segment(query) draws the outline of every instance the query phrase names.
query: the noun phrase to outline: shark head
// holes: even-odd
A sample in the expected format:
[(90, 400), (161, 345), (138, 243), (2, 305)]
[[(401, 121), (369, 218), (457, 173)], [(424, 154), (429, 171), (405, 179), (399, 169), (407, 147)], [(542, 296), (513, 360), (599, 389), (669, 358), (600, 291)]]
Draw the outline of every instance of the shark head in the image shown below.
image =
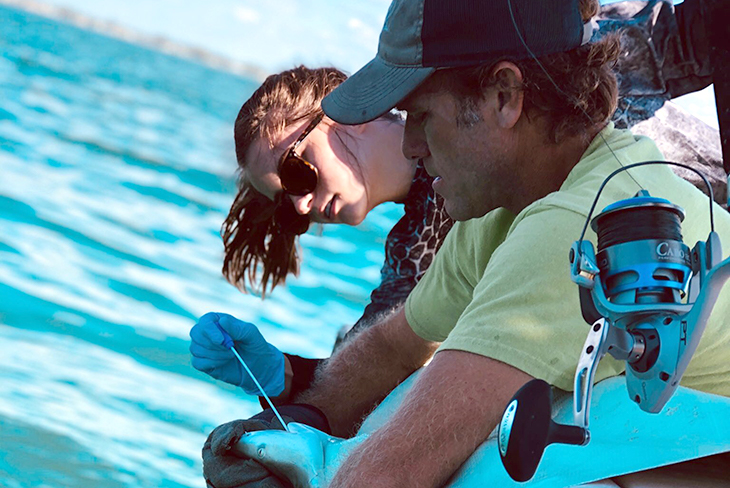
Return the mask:
[(335, 452), (326, 453), (327, 450), (337, 450), (336, 445), (341, 441), (307, 425), (295, 423), (288, 423), (290, 432), (279, 430), (267, 430), (251, 432), (244, 435), (235, 447), (235, 451), (242, 456), (257, 460), (276, 474), (291, 481), (295, 488), (324, 488), (337, 469), (325, 461)]

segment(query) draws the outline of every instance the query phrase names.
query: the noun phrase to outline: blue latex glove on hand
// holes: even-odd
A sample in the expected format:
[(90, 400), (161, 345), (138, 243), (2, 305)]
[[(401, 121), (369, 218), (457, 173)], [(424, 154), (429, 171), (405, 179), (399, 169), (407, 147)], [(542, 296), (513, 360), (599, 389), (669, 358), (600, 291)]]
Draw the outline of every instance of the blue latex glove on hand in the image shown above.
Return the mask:
[(199, 319), (198, 323), (191, 329), (190, 334), (192, 341), (190, 348), (193, 367), (215, 378), (240, 387), (247, 393), (253, 395), (260, 395), (258, 388), (230, 349), (224, 347), (224, 337), (217, 325), (224, 329), (233, 340), (235, 348), (269, 396), (278, 396), (283, 392), (285, 385), (285, 359), (283, 353), (265, 340), (255, 325), (241, 321), (230, 315), (219, 313), (208, 313)]

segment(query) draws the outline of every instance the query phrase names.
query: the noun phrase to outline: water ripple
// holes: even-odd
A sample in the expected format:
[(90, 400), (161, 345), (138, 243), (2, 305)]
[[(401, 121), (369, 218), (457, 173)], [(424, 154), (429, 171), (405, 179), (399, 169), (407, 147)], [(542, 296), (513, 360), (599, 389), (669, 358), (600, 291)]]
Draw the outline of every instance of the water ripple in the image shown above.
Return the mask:
[(311, 357), (328, 355), (340, 326), (356, 321), (379, 277), (384, 236), (402, 211), (396, 206), (381, 206), (357, 229), (334, 226), (318, 228), (301, 238), (305, 260), (300, 276), (264, 300), (241, 293), (223, 280), (220, 272), (223, 250), (218, 232), (234, 196), (236, 167), (231, 132), (239, 105), (255, 86), (255, 82), (0, 6), (0, 209), (0, 446), (0, 488), (42, 486), (153, 487), (202, 486), (200, 448), (208, 432), (219, 423), (252, 415), (260, 408), (255, 400), (192, 369), (189, 362), (189, 330), (199, 316), (214, 309), (257, 323), (265, 337), (283, 350)]

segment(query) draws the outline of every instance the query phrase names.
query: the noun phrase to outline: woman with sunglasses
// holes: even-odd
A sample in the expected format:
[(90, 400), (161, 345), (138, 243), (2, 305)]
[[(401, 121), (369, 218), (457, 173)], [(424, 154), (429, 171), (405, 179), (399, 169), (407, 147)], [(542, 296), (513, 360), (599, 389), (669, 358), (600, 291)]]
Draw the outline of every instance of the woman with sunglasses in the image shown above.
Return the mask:
[(335, 123), (323, 115), (319, 106), (322, 99), (347, 77), (335, 68), (311, 69), (300, 67), (269, 77), (241, 108), (235, 124), (236, 153), (241, 173), (238, 193), (222, 229), (225, 251), (223, 272), (230, 282), (242, 289), (255, 288), (263, 294), (284, 282), (288, 273), (296, 273), (299, 265), (296, 238), (308, 229), (310, 222), (356, 225), (362, 222), (371, 209), (385, 202), (404, 202), (406, 214), (390, 233), (386, 246), (386, 264), (383, 269), (383, 284), (373, 293), (372, 300), (359, 324), (364, 323), (378, 313), (391, 309), (406, 297), (424, 271), (452, 224), (430, 187), (431, 180), (419, 162), (405, 158), (400, 149), (404, 122), (399, 115), (389, 114), (361, 126), (346, 126)]
[[(406, 213), (387, 236), (381, 285), (371, 294), (371, 302), (353, 329), (359, 329), (402, 303), (425, 271), (453, 224), (431, 186), (432, 181), (419, 161), (406, 159), (402, 154), (401, 143), (404, 121), (400, 115), (388, 114), (364, 125), (348, 126), (338, 124), (325, 117), (319, 105), (322, 99), (347, 77), (335, 68), (310, 69), (301, 66), (269, 77), (241, 107), (234, 128), (236, 153), (240, 171), (239, 189), (221, 232), (225, 247), (223, 275), (243, 291), (253, 287), (263, 295), (285, 281), (289, 273), (297, 274), (299, 263), (296, 241), (312, 222), (359, 225), (373, 208), (385, 202), (403, 202)], [(310, 384), (318, 361), (282, 354), (264, 341), (254, 326), (224, 314), (207, 314), (191, 332), (193, 365), (217, 378), (243, 387), (249, 393), (258, 395), (258, 390), (236, 363), (220, 364), (224, 356), (210, 351), (210, 344), (223, 339), (215, 325), (221, 325), (237, 343), (245, 342), (262, 350), (253, 361), (261, 365), (258, 379), (269, 395), (282, 393), (284, 372), (296, 371), (293, 392)]]
[[(235, 123), (236, 154), (241, 174), (239, 189), (221, 232), (225, 247), (223, 275), (240, 289), (255, 288), (263, 295), (285, 281), (288, 274), (298, 272), (299, 262), (296, 241), (312, 222), (358, 225), (375, 206), (388, 201), (404, 203), (405, 214), (388, 235), (381, 284), (371, 295), (371, 301), (353, 331), (373, 322), (376, 317), (400, 305), (428, 267), (452, 224), (421, 163), (404, 157), (400, 149), (404, 121), (394, 113), (359, 126), (341, 126), (321, 114), (320, 101), (347, 77), (335, 68), (309, 69), (301, 66), (269, 77), (244, 104)], [(259, 395), (258, 390), (228, 351), (220, 348), (223, 338), (217, 326), (224, 328), (237, 344), (237, 350), (250, 352), (246, 358), (268, 395), (280, 395), (283, 402), (310, 384), (318, 361), (283, 354), (263, 339), (255, 326), (224, 314), (206, 314), (191, 331), (193, 366), (221, 380), (241, 386), (248, 393)], [(677, 38), (649, 40), (651, 32), (678, 32), (670, 29), (654, 30), (654, 22), (674, 22), (674, 18), (648, 10), (637, 15), (645, 17), (646, 44), (663, 56), (662, 73), (648, 73), (643, 77), (655, 84), (657, 78), (675, 90), (645, 97), (646, 88), (635, 73), (636, 60), (629, 60), (618, 66), (627, 72), (620, 88), (625, 97), (616, 116), (617, 125), (626, 127), (652, 115), (665, 99), (704, 87), (710, 80), (701, 73), (687, 73), (688, 60), (673, 51)], [(636, 19), (617, 19), (616, 4), (612, 4), (603, 25), (610, 31), (623, 24), (637, 25)], [(708, 69), (703, 57), (693, 62), (700, 69)], [(666, 74), (680, 72), (676, 79), (666, 79)], [(695, 162), (691, 153), (684, 159)], [(680, 36), (689, 36), (689, 31), (681, 31)], [(683, 25), (694, 25), (686, 18)]]

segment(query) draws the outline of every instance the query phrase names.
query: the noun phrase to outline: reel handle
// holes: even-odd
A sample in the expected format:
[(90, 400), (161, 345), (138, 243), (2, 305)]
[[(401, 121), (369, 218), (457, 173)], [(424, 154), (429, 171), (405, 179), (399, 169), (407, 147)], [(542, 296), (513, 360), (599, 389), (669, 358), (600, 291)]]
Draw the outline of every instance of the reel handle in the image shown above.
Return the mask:
[(527, 481), (532, 478), (547, 446), (556, 443), (575, 445), (585, 445), (589, 439), (588, 430), (578, 426), (559, 424), (552, 420), (552, 395), (550, 385), (542, 380), (532, 380), (523, 386), (514, 396), (508, 405), (499, 424), (498, 441), (501, 460), (506, 470), (512, 479), (519, 482)]

